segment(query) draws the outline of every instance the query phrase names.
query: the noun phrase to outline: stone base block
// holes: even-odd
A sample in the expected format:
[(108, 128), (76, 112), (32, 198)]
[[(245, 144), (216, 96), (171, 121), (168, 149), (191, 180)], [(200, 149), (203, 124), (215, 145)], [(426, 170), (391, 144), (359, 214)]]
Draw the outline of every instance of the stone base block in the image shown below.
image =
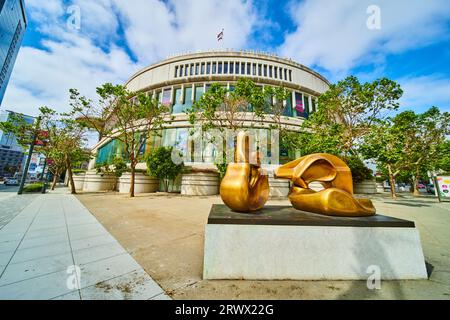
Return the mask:
[[(85, 179), (85, 175), (84, 173), (82, 174), (75, 174), (73, 175), (73, 179), (76, 191), (84, 189), (83, 188)], [(69, 182), (69, 188), (71, 188), (71, 184)]]
[[(147, 176), (140, 172), (135, 172), (135, 178), (134, 193), (150, 193), (158, 191), (159, 187), (159, 180), (151, 177)], [(125, 172), (127, 173), (123, 173), (118, 182), (118, 189), (119, 193), (128, 193), (130, 189), (131, 173)]]
[(184, 174), (182, 175), (181, 184), (181, 195), (194, 195), (199, 196), (214, 195), (219, 194), (219, 187), (220, 183), (219, 180), (219, 176), (217, 173), (199, 172), (193, 172), (195, 173)]
[(203, 279), (293, 280), (366, 280), (375, 270), (379, 270), (381, 279), (427, 279), (427, 274), (418, 231), (412, 222), (379, 215), (361, 218), (331, 217), (300, 211), (291, 207), (277, 206), (269, 206), (254, 214), (235, 213), (223, 205), (213, 205), (205, 232), (204, 261)]
[(290, 189), (290, 187), (289, 180), (283, 179), (276, 179), (272, 176), (274, 175), (269, 175), (269, 196), (272, 197), (287, 197), (289, 193)]
[(109, 174), (98, 174), (94, 171), (87, 171), (84, 180), (83, 191), (88, 192), (110, 191), (115, 189), (117, 181), (117, 177), (113, 175)]

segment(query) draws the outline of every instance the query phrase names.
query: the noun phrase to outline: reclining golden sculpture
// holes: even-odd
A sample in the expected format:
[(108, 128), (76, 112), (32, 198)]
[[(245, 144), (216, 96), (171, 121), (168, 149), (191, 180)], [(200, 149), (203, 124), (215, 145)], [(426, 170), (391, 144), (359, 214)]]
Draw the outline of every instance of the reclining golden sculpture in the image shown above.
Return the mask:
[[(353, 197), (353, 186), (351, 172), (346, 163), (334, 155), (326, 154), (312, 154), (297, 159), (277, 168), (274, 174), (275, 178), (290, 179), (293, 185), (288, 196), (294, 208), (320, 214), (336, 216), (367, 216), (374, 215), (376, 210), (369, 199), (358, 199)], [(262, 209), (269, 196), (269, 189), (268, 176), (262, 174), (260, 153), (249, 155), (249, 136), (245, 131), (238, 132), (234, 161), (228, 165), (226, 173), (220, 185), (220, 194), (224, 203), (233, 210), (240, 212), (250, 212)], [(318, 181), (324, 186), (323, 190), (317, 192), (309, 188), (309, 182)], [(251, 164), (249, 160), (252, 155), (255, 159), (256, 164)]]
[[(224, 177), (220, 185), (220, 194), (223, 201), (230, 209), (240, 212), (250, 212), (258, 210), (262, 208), (268, 199), (269, 195), (269, 191), (268, 176), (262, 174), (262, 170), (260, 164), (260, 153), (249, 155), (249, 138), (248, 133), (240, 131), (237, 136), (234, 159), (234, 163), (229, 163)], [(250, 157), (254, 157), (256, 164), (250, 164)]]
[[(305, 156), (285, 164), (275, 170), (274, 175), (277, 178), (291, 179), (293, 185), (288, 196), (294, 208), (306, 211), (327, 215), (338, 216), (369, 216), (374, 215), (376, 211), (372, 203), (369, 199), (360, 198), (358, 199), (353, 197), (353, 185), (351, 171), (344, 161), (333, 155), (329, 154), (318, 153)], [(309, 182), (318, 181), (324, 186), (323, 190), (317, 192), (309, 188)]]

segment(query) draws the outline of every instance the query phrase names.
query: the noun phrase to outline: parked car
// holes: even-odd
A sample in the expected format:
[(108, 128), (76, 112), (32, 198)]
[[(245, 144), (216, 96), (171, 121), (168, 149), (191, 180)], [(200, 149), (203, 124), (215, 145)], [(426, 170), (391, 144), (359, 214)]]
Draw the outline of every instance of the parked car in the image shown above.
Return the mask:
[(435, 188), (434, 184), (428, 184), (427, 187), (427, 191), (429, 194), (433, 194), (434, 196), (435, 192)]
[(428, 192), (427, 189), (426, 185), (422, 183), (419, 183), (417, 186), (418, 191), (421, 193), (426, 193)]
[(7, 185), (16, 186), (14, 185), (19, 185), (19, 184), (18, 180), (14, 179), (9, 179), (5, 180), (4, 184)]

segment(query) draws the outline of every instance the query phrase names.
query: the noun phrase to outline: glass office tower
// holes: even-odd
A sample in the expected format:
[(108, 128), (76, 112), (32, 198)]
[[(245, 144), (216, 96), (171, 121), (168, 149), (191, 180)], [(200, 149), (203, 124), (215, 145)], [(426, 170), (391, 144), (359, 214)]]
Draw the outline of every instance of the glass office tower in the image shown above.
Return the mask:
[(24, 4), (23, 0), (0, 0), (0, 79), (0, 104), (2, 102), (6, 89), (20, 46), (24, 34), (26, 29), (27, 23), (25, 12)]

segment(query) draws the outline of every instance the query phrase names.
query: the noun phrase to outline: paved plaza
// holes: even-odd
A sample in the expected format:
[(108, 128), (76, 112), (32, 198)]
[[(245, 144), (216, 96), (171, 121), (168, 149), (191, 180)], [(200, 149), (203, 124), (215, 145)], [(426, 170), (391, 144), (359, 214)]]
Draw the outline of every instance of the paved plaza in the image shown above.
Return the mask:
[(19, 196), (14, 193), (1, 192), (0, 200), (0, 299), (68, 299), (72, 300), (87, 299), (169, 299), (160, 287), (81, 203), (64, 188), (48, 194), (26, 194)]
[[(393, 201), (386, 195), (372, 197), (378, 213), (414, 221), (419, 230), (430, 275), (430, 280), (382, 281), (381, 290), (368, 290), (365, 281), (289, 281), (202, 280), (204, 229), (211, 205), (222, 201), (219, 196), (193, 197), (162, 193), (150, 194), (139, 194), (135, 199), (116, 193), (86, 193), (73, 196), (68, 193), (66, 187), (47, 194), (26, 194), (18, 196), (13, 192), (0, 192), (0, 299), (243, 299), (450, 299), (450, 237), (450, 203), (437, 203), (435, 199), (406, 197)], [(288, 200), (270, 200), (268, 204), (288, 205)]]
[[(437, 203), (435, 198), (403, 196), (397, 200), (390, 199), (388, 194), (372, 197), (378, 213), (408, 220), (413, 220), (419, 230), (424, 253), (431, 276), (428, 280), (382, 281), (380, 290), (369, 290), (365, 281), (290, 281), (202, 280), (204, 232), (210, 208), (213, 203), (221, 203), (220, 196), (198, 197), (158, 194), (140, 194), (134, 199), (115, 193), (77, 195), (81, 201), (163, 289), (175, 299), (450, 299), (450, 233), (450, 203)], [(287, 199), (269, 201), (267, 205), (290, 205)]]

